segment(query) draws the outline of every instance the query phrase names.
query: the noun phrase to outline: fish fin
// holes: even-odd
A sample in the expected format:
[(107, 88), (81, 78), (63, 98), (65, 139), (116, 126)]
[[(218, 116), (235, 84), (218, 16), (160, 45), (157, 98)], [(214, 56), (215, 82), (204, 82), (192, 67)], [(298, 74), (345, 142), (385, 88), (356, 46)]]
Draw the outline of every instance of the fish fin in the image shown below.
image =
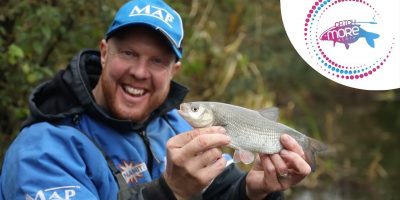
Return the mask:
[(279, 109), (276, 107), (270, 107), (272, 108), (268, 108), (262, 109), (257, 112), (261, 113), (259, 114), (266, 118), (274, 121), (278, 121), (277, 120), (279, 116)]
[(367, 39), (366, 37), (366, 40), (369, 46), (373, 48), (375, 47), (375, 44), (373, 39)]
[(379, 38), (381, 36), (378, 34), (370, 32), (370, 38), (375, 39)]
[(369, 46), (373, 48), (375, 47), (374, 39), (378, 38), (380, 35), (378, 34), (372, 33), (368, 33), (365, 38)]
[(254, 153), (251, 152), (246, 150), (240, 149), (239, 150), (235, 150), (234, 156), (234, 158), (236, 153), (237, 155), (237, 156), (241, 162), (247, 165), (253, 163), (253, 162), (255, 158), (255, 157)]
[(312, 172), (314, 172), (316, 168), (316, 163), (315, 154), (319, 152), (321, 152), (327, 150), (327, 145), (317, 140), (312, 138), (307, 138), (309, 139), (309, 143), (306, 149), (304, 149), (304, 151), (307, 163), (310, 165)]
[(350, 45), (347, 43), (345, 43), (346, 50), (347, 49), (349, 49)]
[(226, 128), (229, 124), (225, 122), (220, 122), (218, 123), (212, 123), (211, 126), (221, 126)]
[(375, 46), (374, 39), (378, 38), (379, 36), (380, 38), (380, 35), (372, 32), (365, 31), (365, 30), (360, 28), (360, 33), (362, 36), (360, 37), (365, 37), (366, 41), (370, 47), (374, 48)]
[(240, 162), (241, 161), (240, 154), (239, 150), (235, 149), (233, 156), (233, 162), (236, 163)]

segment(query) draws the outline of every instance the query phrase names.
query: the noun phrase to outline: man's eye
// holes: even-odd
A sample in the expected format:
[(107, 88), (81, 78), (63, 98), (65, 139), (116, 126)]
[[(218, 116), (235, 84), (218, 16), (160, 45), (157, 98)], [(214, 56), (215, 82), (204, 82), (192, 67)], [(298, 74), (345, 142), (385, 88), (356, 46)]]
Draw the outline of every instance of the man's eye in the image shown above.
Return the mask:
[(152, 64), (150, 66), (155, 69), (159, 70), (163, 70), (168, 68), (169, 66), (168, 62), (165, 59), (157, 57), (153, 57), (155, 58), (151, 58), (151, 62)]
[(163, 60), (160, 58), (152, 58), (152, 62), (156, 64), (163, 64)]
[(128, 59), (132, 59), (132, 58), (136, 57), (136, 53), (132, 51), (128, 50), (119, 50), (119, 55), (123, 57), (124, 58)]
[(132, 55), (133, 53), (129, 51), (122, 51), (122, 54), (127, 55)]

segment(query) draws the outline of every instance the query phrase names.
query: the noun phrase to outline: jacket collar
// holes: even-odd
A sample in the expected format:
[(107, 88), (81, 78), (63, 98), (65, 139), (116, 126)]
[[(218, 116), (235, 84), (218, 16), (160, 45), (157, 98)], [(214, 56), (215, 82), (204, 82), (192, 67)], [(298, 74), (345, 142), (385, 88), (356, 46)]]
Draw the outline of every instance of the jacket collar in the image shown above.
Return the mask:
[[(127, 131), (143, 129), (150, 121), (165, 114), (171, 110), (178, 107), (183, 101), (188, 92), (187, 88), (171, 80), (171, 86), (167, 98), (161, 106), (154, 110), (150, 117), (143, 123), (136, 123), (129, 120), (124, 120), (116, 119), (99, 106), (96, 103), (91, 91), (98, 82), (102, 68), (100, 62), (100, 52), (93, 50), (83, 50), (74, 57), (66, 69), (61, 71), (54, 79), (38, 86), (32, 93), (30, 97), (30, 103), (31, 115), (29, 120), (23, 124), (27, 125), (39, 121), (49, 121), (58, 120), (73, 115), (79, 114), (85, 112), (95, 119), (121, 130), (127, 130)], [(61, 105), (61, 108), (56, 108), (55, 105)]]

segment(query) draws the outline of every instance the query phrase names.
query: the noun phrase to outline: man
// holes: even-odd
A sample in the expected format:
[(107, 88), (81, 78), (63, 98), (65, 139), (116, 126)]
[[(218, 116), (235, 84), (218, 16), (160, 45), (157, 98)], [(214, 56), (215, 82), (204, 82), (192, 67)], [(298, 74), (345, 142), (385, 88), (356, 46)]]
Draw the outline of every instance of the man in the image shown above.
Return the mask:
[(220, 148), (231, 142), (223, 127), (212, 127), (193, 130), (177, 113), (176, 108), (182, 101), (187, 92), (186, 88), (172, 81), (173, 76), (181, 69), (181, 42), (184, 35), (180, 15), (161, 0), (135, 0), (127, 3), (118, 11), (112, 24), (100, 44), (100, 52), (89, 50), (83, 51), (73, 58), (68, 67), (57, 74), (53, 79), (38, 86), (30, 97), (30, 108), (32, 113), (6, 154), (1, 177), (1, 199), (86, 199), (189, 199), (193, 198), (214, 199), (278, 199), (282, 196), (279, 192), (297, 183), (310, 173), (310, 166), (305, 162), (303, 150), (293, 139), (282, 135), (281, 142), (285, 148), (280, 154), (259, 156), (248, 174), (244, 173), (228, 162), (230, 158), (223, 155)]

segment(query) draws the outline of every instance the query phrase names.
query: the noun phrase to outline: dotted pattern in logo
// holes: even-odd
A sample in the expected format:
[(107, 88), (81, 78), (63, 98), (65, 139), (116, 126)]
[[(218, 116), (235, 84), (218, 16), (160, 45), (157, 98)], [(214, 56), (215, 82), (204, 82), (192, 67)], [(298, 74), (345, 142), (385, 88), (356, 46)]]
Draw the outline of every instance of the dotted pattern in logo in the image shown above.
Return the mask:
[(342, 3), (347, 3), (351, 2), (360, 4), (360, 6), (367, 6), (374, 14), (377, 18), (381, 18), (379, 14), (373, 5), (363, 0), (319, 0), (314, 2), (314, 3), (306, 15), (304, 27), (304, 38), (305, 44), (309, 53), (313, 59), (317, 59), (318, 66), (323, 69), (325, 73), (335, 78), (340, 79), (354, 80), (366, 78), (376, 72), (383, 67), (392, 52), (395, 42), (395, 38), (393, 38), (393, 41), (390, 47), (387, 51), (384, 56), (377, 58), (374, 62), (366, 63), (359, 64), (358, 66), (351, 66), (339, 63), (341, 61), (335, 61), (329, 57), (328, 53), (322, 48), (319, 42), (319, 34), (318, 25), (325, 12), (332, 7), (336, 6)]

